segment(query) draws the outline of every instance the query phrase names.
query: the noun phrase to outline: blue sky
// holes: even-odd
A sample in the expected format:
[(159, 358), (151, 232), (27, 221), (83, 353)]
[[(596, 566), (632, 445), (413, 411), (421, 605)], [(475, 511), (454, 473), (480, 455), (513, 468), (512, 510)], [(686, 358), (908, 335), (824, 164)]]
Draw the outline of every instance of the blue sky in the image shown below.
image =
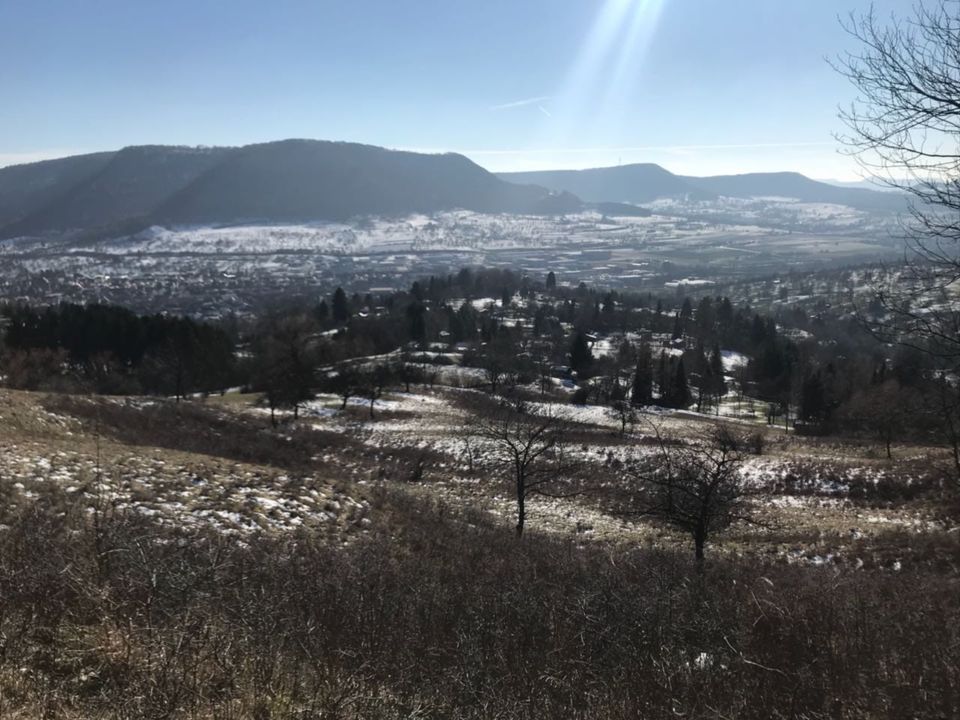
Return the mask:
[[(407, 149), (462, 152), (491, 170), (511, 170), (595, 166), (650, 161), (678, 172), (697, 174), (793, 169), (821, 178), (855, 178), (855, 164), (836, 153), (837, 105), (851, 100), (854, 92), (824, 61), (851, 45), (837, 17), (869, 6), (866, 0), (316, 0), (278, 0), (254, 3), (242, 0), (0, 0), (0, 165), (135, 144), (233, 145), (292, 137), (349, 140)], [(908, 14), (912, 0), (877, 1), (879, 12)]]

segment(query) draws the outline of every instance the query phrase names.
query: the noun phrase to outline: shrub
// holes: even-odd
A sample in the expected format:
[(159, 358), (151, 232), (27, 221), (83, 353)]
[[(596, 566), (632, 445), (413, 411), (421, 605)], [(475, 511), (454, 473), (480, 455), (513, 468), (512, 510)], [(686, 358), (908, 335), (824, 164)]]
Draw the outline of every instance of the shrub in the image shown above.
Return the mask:
[(960, 601), (951, 578), (927, 572), (840, 571), (718, 560), (696, 574), (686, 557), (665, 551), (605, 548), (531, 535), (519, 543), (482, 513), (465, 512), (382, 489), (375, 496), (377, 519), (368, 535), (338, 547), (307, 531), (290, 535), (249, 537), (244, 543), (213, 533), (161, 526), (135, 513), (87, 513), (85, 506), (49, 488), (28, 505), (0, 507), (0, 584), (3, 594), (0, 708), (4, 715), (121, 718), (402, 718), (619, 718), (955, 717), (960, 709)]

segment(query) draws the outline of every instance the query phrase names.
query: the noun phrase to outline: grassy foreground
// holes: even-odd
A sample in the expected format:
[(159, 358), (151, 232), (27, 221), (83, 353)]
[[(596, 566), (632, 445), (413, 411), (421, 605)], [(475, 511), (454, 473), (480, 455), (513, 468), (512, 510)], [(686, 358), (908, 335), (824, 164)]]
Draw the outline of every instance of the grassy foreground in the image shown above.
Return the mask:
[(0, 718), (584, 718), (947, 718), (960, 713), (960, 594), (955, 579), (921, 569), (910, 572), (846, 571), (714, 558), (699, 575), (688, 557), (667, 551), (611, 549), (533, 534), (520, 542), (487, 518), (381, 488), (373, 499), (382, 521), (344, 546), (306, 530), (292, 534), (251, 536), (242, 541), (212, 531), (176, 529), (134, 512), (95, 511), (52, 487), (29, 504), (0, 508)]

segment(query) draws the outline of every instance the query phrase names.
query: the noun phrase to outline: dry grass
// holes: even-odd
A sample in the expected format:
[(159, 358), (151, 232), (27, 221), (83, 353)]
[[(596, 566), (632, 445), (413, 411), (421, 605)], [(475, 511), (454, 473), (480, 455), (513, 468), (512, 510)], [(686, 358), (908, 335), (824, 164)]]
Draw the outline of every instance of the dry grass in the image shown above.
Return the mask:
[[(602, 494), (534, 503), (530, 537), (517, 544), (509, 530), (513, 502), (504, 480), (451, 454), (450, 435), (470, 422), (469, 411), (453, 406), (438, 392), (413, 415), (405, 409), (369, 424), (347, 414), (273, 428), (241, 403), (145, 403), (4, 393), (0, 411), (0, 717), (129, 718), (545, 718), (801, 718), (954, 717), (960, 710), (958, 568), (960, 535), (937, 515), (938, 496), (930, 486), (915, 497), (899, 492), (845, 498), (791, 486), (764, 510), (769, 528), (736, 527), (709, 548), (706, 573), (694, 572), (685, 538), (651, 525), (606, 514)], [(614, 456), (630, 445), (603, 428), (578, 427), (595, 478), (615, 478)], [(839, 473), (857, 462), (803, 456), (801, 443), (771, 441), (760, 461)]]
[(386, 524), (360, 541), (342, 549), (309, 532), (255, 536), (242, 545), (220, 535), (161, 526), (131, 513), (88, 516), (61, 494), (41, 494), (33, 506), (0, 516), (0, 584), (5, 590), (0, 667), (0, 712), (4, 717), (193, 718), (572, 718), (803, 718), (953, 717), (960, 708), (959, 605), (956, 581), (931, 572), (847, 572), (715, 559), (699, 574), (686, 557), (669, 552), (580, 546), (540, 534), (518, 542), (486, 517), (384, 491), (374, 499)]

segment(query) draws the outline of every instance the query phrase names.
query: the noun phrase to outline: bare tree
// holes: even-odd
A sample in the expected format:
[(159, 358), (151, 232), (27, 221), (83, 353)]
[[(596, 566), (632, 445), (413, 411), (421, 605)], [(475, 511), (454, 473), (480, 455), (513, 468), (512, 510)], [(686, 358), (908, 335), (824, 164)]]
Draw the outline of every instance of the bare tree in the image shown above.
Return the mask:
[(916, 414), (919, 405), (917, 393), (907, 388), (901, 387), (897, 381), (891, 379), (880, 385), (872, 386), (855, 394), (841, 409), (840, 418), (854, 429), (862, 429), (874, 434), (884, 447), (887, 459), (892, 459), (891, 444), (903, 435), (916, 421)]
[(859, 98), (840, 113), (848, 132), (838, 138), (871, 178), (911, 197), (909, 214), (903, 225), (908, 251), (904, 268), (881, 277), (874, 293), (883, 312), (865, 315), (865, 321), (874, 331), (888, 339), (917, 347), (955, 365), (960, 363), (960, 313), (952, 300), (954, 285), (960, 278), (960, 2), (956, 0), (933, 0), (915, 5), (912, 18), (881, 23), (873, 9), (861, 16), (852, 16), (843, 27), (860, 43), (861, 51), (842, 56), (834, 66), (851, 81)]
[(529, 344), (529, 350), (539, 387), (541, 398), (552, 388), (552, 374), (553, 362), (556, 351), (554, 344), (548, 339), (534, 339)]
[(627, 473), (635, 482), (634, 492), (616, 509), (617, 513), (652, 518), (692, 535), (696, 560), (702, 564), (705, 545), (709, 538), (738, 521), (757, 523), (752, 499), (763, 491), (748, 485), (739, 471), (744, 459), (744, 441), (724, 426), (716, 426), (702, 442), (694, 444), (671, 444), (665, 441), (658, 428), (654, 427), (658, 441), (656, 453), (636, 457), (625, 465)]
[(338, 395), (341, 400), (340, 411), (345, 411), (351, 398), (360, 396), (363, 385), (363, 379), (360, 372), (349, 363), (345, 362), (324, 374), (321, 384), (323, 391)]
[(420, 369), (413, 361), (413, 356), (408, 347), (404, 347), (400, 354), (399, 358), (393, 361), (392, 365), (391, 372), (404, 387), (406, 393), (410, 393), (411, 389), (411, 384), (421, 382), (427, 377), (427, 373)]
[(923, 387), (923, 398), (929, 411), (936, 421), (943, 438), (950, 446), (952, 463), (955, 477), (960, 479), (960, 394), (955, 377), (938, 376), (934, 378)]
[(536, 412), (523, 408), (517, 409), (515, 405), (505, 406), (481, 418), (475, 427), (467, 431), (486, 440), (490, 447), (485, 455), (494, 466), (509, 474), (514, 487), (517, 506), (516, 535), (522, 537), (527, 515), (527, 501), (531, 496), (570, 497), (581, 493), (562, 483), (560, 476), (567, 464), (564, 457), (564, 444), (565, 424), (550, 411)]
[(491, 394), (496, 394), (502, 383), (511, 384), (511, 372), (513, 368), (516, 352), (514, 347), (509, 344), (509, 338), (503, 339), (499, 338), (486, 346), (481, 357), (481, 367), (489, 385)]
[(290, 408), (297, 419), (301, 403), (313, 398), (313, 388), (316, 370), (315, 329), (311, 318), (302, 315), (271, 319), (254, 345), (254, 374), (256, 385), (263, 391), (271, 412), (271, 422), (276, 425), (275, 411), (279, 408)]
[(375, 417), (375, 403), (382, 396), (386, 386), (392, 382), (393, 376), (390, 366), (386, 364), (380, 364), (358, 374), (358, 383), (357, 394), (369, 401), (369, 416), (372, 421)]
[(625, 397), (613, 401), (610, 406), (610, 411), (613, 416), (620, 424), (620, 436), (626, 436), (628, 429), (632, 430), (639, 420), (639, 414), (637, 408), (633, 406), (629, 400)]

